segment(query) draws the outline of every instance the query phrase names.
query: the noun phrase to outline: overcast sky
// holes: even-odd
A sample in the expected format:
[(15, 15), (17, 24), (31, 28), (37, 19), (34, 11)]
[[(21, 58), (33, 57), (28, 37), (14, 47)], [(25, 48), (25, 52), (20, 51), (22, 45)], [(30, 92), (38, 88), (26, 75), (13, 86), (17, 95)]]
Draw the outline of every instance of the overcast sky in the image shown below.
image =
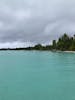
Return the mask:
[(75, 33), (75, 0), (0, 0), (0, 43), (4, 43), (5, 44), (4, 47), (6, 44), (10, 45), (11, 43), (15, 45), (15, 44), (18, 45), (21, 43), (22, 43), (24, 47), (24, 44), (23, 44), (25, 41), (25, 47), (27, 42), (27, 47), (29, 42), (29, 45), (35, 43), (48, 43), (52, 41), (50, 40), (56, 39), (65, 32), (66, 32), (71, 35)]

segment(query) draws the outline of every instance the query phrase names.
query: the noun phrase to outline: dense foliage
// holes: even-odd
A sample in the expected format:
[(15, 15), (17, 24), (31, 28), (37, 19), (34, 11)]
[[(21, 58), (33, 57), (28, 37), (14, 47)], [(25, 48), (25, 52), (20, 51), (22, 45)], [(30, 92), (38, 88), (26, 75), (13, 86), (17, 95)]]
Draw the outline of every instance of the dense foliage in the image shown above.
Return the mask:
[(72, 37), (68, 36), (65, 32), (64, 35), (60, 37), (57, 41), (55, 40), (54, 39), (52, 45), (44, 46), (43, 46), (40, 44), (34, 46), (33, 49), (34, 50), (51, 50), (55, 51), (55, 50), (68, 51), (75, 51), (75, 35)]
[(59, 50), (66, 51), (67, 50), (71, 51), (75, 51), (75, 35), (72, 37), (68, 36), (65, 32), (65, 34), (59, 38), (57, 42), (55, 41), (57, 40), (53, 40), (53, 47), (54, 49)]
[(72, 37), (68, 36), (65, 32), (64, 35), (60, 37), (57, 41), (55, 40), (54, 39), (52, 45), (44, 46), (43, 46), (40, 44), (36, 45), (31, 49), (36, 50), (51, 50), (55, 51), (55, 50), (68, 51), (75, 51), (75, 35)]

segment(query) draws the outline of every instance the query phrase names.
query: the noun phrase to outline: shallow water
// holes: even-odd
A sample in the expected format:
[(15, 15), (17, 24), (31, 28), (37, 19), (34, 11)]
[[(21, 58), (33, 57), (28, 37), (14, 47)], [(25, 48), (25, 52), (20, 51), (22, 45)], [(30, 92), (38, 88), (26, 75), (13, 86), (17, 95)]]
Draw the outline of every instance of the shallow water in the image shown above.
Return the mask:
[(1, 51), (0, 54), (0, 100), (75, 100), (75, 54), (71, 53), (56, 53), (48, 52), (30, 51)]

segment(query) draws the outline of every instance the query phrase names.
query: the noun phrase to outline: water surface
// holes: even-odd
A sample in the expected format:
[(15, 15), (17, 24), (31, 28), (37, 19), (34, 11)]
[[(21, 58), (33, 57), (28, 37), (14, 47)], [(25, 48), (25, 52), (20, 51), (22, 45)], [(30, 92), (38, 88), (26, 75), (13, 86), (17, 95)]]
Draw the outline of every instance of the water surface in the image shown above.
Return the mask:
[(1, 51), (0, 54), (0, 100), (75, 100), (75, 54), (73, 53), (55, 53), (49, 52), (31, 51)]

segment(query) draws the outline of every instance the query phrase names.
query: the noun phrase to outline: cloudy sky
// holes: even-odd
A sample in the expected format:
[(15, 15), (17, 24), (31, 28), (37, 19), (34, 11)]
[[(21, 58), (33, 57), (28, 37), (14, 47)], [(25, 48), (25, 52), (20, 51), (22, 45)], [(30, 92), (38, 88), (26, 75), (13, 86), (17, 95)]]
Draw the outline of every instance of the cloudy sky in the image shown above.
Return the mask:
[(0, 47), (7, 47), (11, 45), (12, 43), (12, 47), (21, 46), (28, 46), (32, 45), (36, 43), (40, 43), (45, 44), (49, 43), (54, 39), (56, 39), (65, 32), (66, 32), (71, 35), (74, 34), (75, 34), (75, 0), (0, 0)]

